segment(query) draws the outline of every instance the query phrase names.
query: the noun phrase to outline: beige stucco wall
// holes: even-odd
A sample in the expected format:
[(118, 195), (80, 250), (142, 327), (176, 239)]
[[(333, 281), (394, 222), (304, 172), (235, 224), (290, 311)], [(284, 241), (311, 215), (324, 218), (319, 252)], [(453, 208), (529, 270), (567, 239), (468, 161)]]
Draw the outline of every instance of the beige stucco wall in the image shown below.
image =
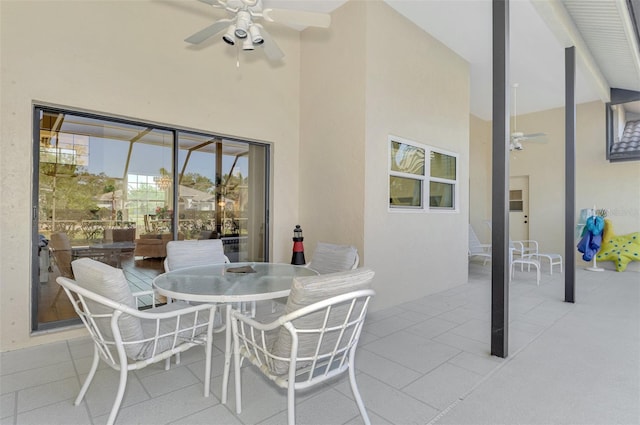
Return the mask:
[[(605, 118), (604, 105), (600, 101), (577, 105), (576, 114), (576, 209), (576, 220), (581, 208), (599, 207), (608, 209), (616, 234), (623, 234), (640, 231), (640, 163), (636, 161), (611, 163), (605, 158)], [(518, 130), (525, 133), (544, 132), (548, 137), (548, 142), (543, 144), (525, 142), (523, 151), (510, 153), (510, 176), (529, 176), (530, 222), (530, 237), (540, 242), (542, 251), (564, 253), (564, 203), (565, 195), (564, 174), (565, 170), (564, 133), (564, 108), (557, 108), (549, 110), (518, 116)], [(472, 178), (471, 193), (485, 191), (486, 202), (478, 202), (477, 206), (488, 203), (490, 216), (491, 187)], [(487, 133), (485, 126), (491, 123), (486, 122), (472, 126), (471, 140), (485, 138)], [(486, 163), (472, 162), (472, 175), (484, 173), (480, 167), (490, 168), (490, 160)], [(586, 265), (576, 250), (577, 265), (581, 267)], [(480, 212), (472, 205), (471, 217), (479, 218)], [(637, 272), (640, 268), (636, 263), (628, 268)], [(611, 262), (604, 262), (603, 267), (612, 268)], [(490, 153), (490, 143), (485, 146)]]
[[(384, 307), (407, 301), (466, 282), (469, 158), (469, 68), (467, 63), (438, 41), (383, 3), (371, 1), (366, 3), (366, 97), (365, 101), (366, 119), (364, 140), (365, 146), (365, 193), (364, 204), (366, 265), (375, 265), (377, 295), (374, 307)], [(459, 191), (459, 212), (430, 212), (424, 213), (388, 212), (388, 139), (389, 134), (458, 153)]]
[(358, 249), (361, 257), (361, 263), (365, 263), (364, 238), (364, 216), (365, 176), (364, 172), (365, 96), (365, 82), (364, 76), (366, 58), (365, 39), (366, 17), (362, 12), (363, 2), (350, 1), (332, 13), (332, 24), (328, 30), (306, 30), (301, 37), (301, 78), (300, 197), (300, 220), (305, 236), (305, 253), (309, 261), (318, 241), (352, 245)]
[[(311, 255), (317, 240), (356, 245), (361, 253), (361, 264), (376, 271), (375, 288), (377, 293), (372, 306), (374, 310), (404, 302), (466, 281), (466, 245), (466, 229), (468, 205), (468, 181), (469, 79), (467, 63), (381, 1), (351, 1), (332, 13), (332, 27), (325, 33), (309, 31), (302, 35), (302, 58), (300, 178), (300, 215), (305, 231), (306, 254)], [(390, 134), (459, 153), (460, 211), (452, 213), (389, 213), (388, 208), (388, 138)]]
[(476, 234), (482, 243), (491, 243), (491, 232), (485, 221), (491, 218), (491, 196), (487, 197), (487, 193), (491, 193), (492, 172), (490, 164), (492, 163), (491, 151), (492, 141), (491, 136), (492, 130), (490, 121), (485, 121), (473, 115), (470, 115), (469, 167), (470, 180), (469, 197), (469, 222), (472, 226)]
[(1, 1), (0, 6), (0, 27), (1, 153), (0, 168), (2, 208), (0, 212), (0, 351), (57, 340), (76, 334), (67, 332), (30, 337), (30, 255), (32, 174), (32, 102), (41, 101), (70, 107), (214, 132), (273, 143), (272, 230), (272, 260), (289, 262), (291, 253), (291, 226), (297, 221), (298, 193), (299, 87), (299, 33), (276, 25), (271, 31), (286, 55), (283, 64), (269, 65), (260, 51), (240, 55), (240, 67), (236, 68), (236, 51), (219, 40), (207, 42), (197, 48), (191, 48), (182, 40), (223, 16), (219, 11), (197, 2), (161, 2), (141, 0), (127, 2), (117, 1), (63, 2), (37, 1)]

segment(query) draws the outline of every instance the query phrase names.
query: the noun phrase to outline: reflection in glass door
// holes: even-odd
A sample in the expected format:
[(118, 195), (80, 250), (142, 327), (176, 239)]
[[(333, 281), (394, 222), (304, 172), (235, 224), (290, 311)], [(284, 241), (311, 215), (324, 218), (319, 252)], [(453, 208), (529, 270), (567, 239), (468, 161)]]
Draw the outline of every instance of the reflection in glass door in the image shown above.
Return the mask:
[(179, 230), (185, 239), (222, 239), (226, 254), (232, 262), (243, 261), (265, 261), (264, 238), (266, 178), (265, 174), (266, 146), (258, 145), (190, 133), (180, 132), (178, 139), (179, 148), (178, 157), (178, 192)]
[(162, 272), (167, 243), (174, 239), (222, 238), (227, 256), (233, 261), (263, 261), (267, 259), (265, 246), (267, 145), (230, 140), (147, 124), (118, 120), (54, 108), (36, 107), (34, 111), (34, 163), (35, 167), (33, 245), (32, 330), (42, 330), (67, 324), (77, 319), (70, 303), (55, 281), (58, 276), (74, 277), (71, 262), (79, 257), (89, 257), (122, 269), (132, 291), (149, 290), (153, 278)]

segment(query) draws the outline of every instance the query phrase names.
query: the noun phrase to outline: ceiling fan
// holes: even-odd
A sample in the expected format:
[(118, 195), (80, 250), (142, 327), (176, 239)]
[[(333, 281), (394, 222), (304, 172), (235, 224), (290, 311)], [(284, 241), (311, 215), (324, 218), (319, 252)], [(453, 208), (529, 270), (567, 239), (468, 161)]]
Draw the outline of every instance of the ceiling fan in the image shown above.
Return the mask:
[(218, 8), (224, 8), (232, 17), (225, 19), (221, 19), (208, 26), (185, 39), (187, 43), (198, 44), (224, 31), (222, 38), (229, 46), (240, 42), (243, 50), (250, 51), (261, 46), (269, 60), (277, 61), (283, 58), (284, 54), (264, 27), (256, 21), (262, 19), (267, 22), (279, 23), (291, 26), (328, 28), (332, 19), (329, 14), (285, 9), (263, 8), (263, 0), (199, 0), (199, 1)]
[(509, 151), (519, 150), (523, 150), (522, 142), (526, 142), (531, 141), (541, 143), (546, 143), (546, 133), (534, 133), (526, 134), (517, 131), (517, 96), (516, 92), (519, 85), (517, 82), (512, 85), (513, 89), (514, 103), (514, 132), (511, 133), (510, 140)]

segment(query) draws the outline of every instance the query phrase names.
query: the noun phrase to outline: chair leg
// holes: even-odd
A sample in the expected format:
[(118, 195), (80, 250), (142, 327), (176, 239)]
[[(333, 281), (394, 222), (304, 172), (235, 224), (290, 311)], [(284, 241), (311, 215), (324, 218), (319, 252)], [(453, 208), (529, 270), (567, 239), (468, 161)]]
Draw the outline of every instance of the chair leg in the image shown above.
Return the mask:
[(287, 399), (288, 409), (288, 425), (295, 425), (296, 421), (295, 420), (295, 382), (292, 383), (289, 379), (288, 385), (288, 389), (287, 393), (288, 393)]
[[(232, 305), (227, 303), (225, 306), (226, 311), (225, 314), (226, 318), (225, 341), (225, 359), (223, 375), (223, 379), (221, 400), (222, 404), (226, 404), (227, 400), (228, 382), (230, 369), (231, 355), (231, 340), (232, 324), (230, 320), (231, 316), (230, 314)], [(239, 376), (236, 376), (236, 381), (238, 381)], [(235, 383), (238, 385), (238, 382)], [(238, 400), (235, 401), (238, 403)], [(237, 392), (237, 386), (236, 389)]]
[(92, 364), (88, 375), (73, 405), (79, 405), (82, 401), (89, 387), (97, 369), (99, 362), (99, 356), (97, 347), (94, 344), (94, 354)]
[(349, 359), (349, 375), (351, 386), (352, 392), (356, 401), (358, 408), (363, 419), (365, 425), (370, 425), (370, 420), (367, 413), (362, 399), (357, 386), (355, 374), (355, 366), (354, 364), (355, 352), (352, 352)]
[(126, 362), (121, 362), (120, 367), (120, 379), (119, 386), (117, 392), (115, 401), (107, 421), (107, 425), (113, 425), (117, 416), (120, 406), (122, 402), (126, 386), (128, 373)]
[(204, 390), (204, 396), (209, 398), (210, 392), (211, 366), (212, 351), (213, 341), (213, 322), (215, 319), (215, 312), (218, 307), (214, 307), (210, 324), (207, 334), (207, 339), (205, 343), (205, 367)]
[[(233, 347), (234, 365), (235, 388), (236, 400), (235, 399), (236, 406), (236, 413), (240, 414), (242, 410), (241, 393), (241, 367), (238, 338), (234, 336), (234, 349)], [(234, 335), (237, 331), (237, 327), (234, 321), (233, 326)], [(223, 391), (226, 392), (226, 388), (223, 387)]]

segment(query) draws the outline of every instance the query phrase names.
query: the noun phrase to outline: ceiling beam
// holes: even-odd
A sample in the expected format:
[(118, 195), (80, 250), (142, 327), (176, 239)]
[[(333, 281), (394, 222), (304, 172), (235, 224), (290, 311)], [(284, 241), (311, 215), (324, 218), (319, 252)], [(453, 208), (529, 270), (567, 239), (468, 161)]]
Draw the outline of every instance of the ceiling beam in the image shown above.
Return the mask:
[(563, 4), (561, 0), (531, 0), (531, 3), (565, 49), (575, 45), (577, 60), (585, 71), (586, 76), (592, 83), (601, 101), (605, 103), (610, 101), (610, 87), (575, 24)]

